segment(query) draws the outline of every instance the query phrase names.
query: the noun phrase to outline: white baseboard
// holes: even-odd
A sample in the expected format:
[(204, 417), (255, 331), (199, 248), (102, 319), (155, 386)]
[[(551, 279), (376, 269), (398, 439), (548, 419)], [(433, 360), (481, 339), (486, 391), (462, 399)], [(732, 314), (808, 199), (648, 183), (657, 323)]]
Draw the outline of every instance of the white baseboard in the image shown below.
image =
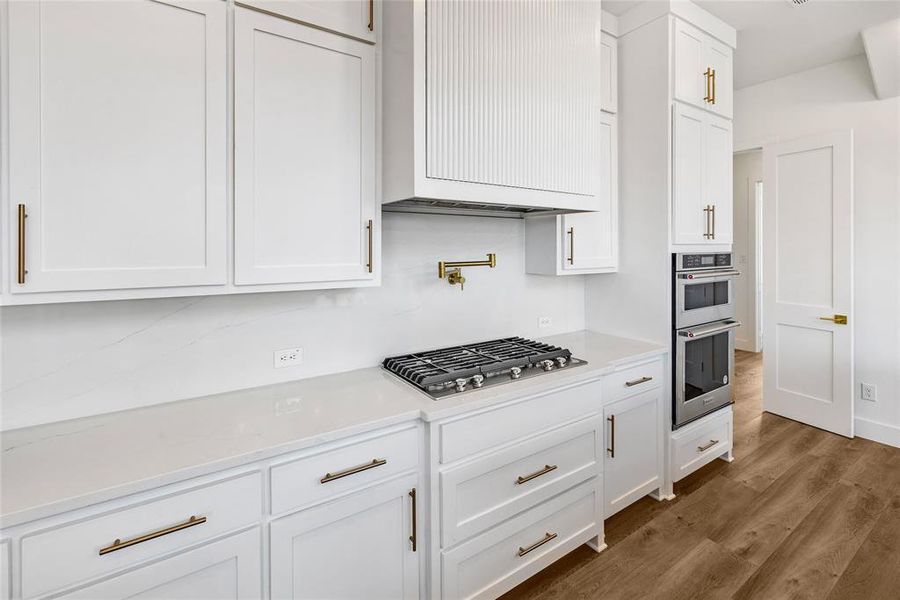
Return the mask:
[(857, 416), (854, 420), (856, 436), (868, 439), (885, 444), (900, 448), (900, 426), (887, 424), (869, 420)]

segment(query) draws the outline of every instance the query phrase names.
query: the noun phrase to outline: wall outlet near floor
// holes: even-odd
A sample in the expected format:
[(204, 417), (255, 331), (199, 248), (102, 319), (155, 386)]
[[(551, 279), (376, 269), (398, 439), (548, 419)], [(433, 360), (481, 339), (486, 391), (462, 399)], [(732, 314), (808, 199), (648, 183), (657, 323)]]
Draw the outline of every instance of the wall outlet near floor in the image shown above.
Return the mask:
[(277, 350), (275, 351), (273, 356), (274, 368), (282, 368), (296, 366), (302, 364), (303, 358), (303, 348), (289, 348), (291, 349)]
[(538, 318), (538, 327), (542, 329), (552, 327), (552, 317), (548, 316), (542, 316)]
[(877, 388), (874, 384), (862, 383), (861, 386), (861, 398), (866, 401), (877, 402)]

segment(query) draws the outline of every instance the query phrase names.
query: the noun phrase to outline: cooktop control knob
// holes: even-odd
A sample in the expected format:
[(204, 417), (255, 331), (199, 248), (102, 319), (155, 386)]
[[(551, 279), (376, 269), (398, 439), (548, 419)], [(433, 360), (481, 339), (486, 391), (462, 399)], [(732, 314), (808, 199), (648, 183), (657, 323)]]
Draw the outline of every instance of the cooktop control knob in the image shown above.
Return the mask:
[(557, 365), (561, 368), (566, 366), (568, 360), (564, 357), (557, 357), (556, 360)]
[(476, 388), (480, 388), (483, 386), (484, 382), (484, 376), (482, 375), (474, 375), (472, 378), (472, 385)]
[(520, 367), (512, 367), (510, 370), (510, 374), (512, 379), (516, 379), (520, 378), (521, 374), (521, 370), (522, 371)]
[(466, 390), (467, 383), (468, 383), (467, 379), (461, 378), (455, 380), (455, 385), (457, 393), (458, 392), (462, 392)]
[(541, 365), (544, 371), (551, 371), (554, 367), (554, 363), (552, 360), (546, 359), (540, 362)]

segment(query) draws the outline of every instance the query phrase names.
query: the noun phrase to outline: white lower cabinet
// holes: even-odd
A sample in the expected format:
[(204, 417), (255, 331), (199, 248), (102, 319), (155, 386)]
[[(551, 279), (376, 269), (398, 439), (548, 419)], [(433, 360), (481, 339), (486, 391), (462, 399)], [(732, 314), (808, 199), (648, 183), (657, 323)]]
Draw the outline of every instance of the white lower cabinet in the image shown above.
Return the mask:
[(96, 600), (105, 599), (158, 599), (163, 598), (203, 600), (217, 600), (227, 598), (238, 600), (262, 598), (261, 563), (261, 543), (259, 527), (198, 548), (177, 554), (169, 558), (77, 590), (60, 597), (72, 599)]
[(673, 432), (670, 439), (671, 477), (672, 481), (678, 481), (718, 458), (731, 462), (732, 458), (733, 432), (733, 411), (730, 406), (695, 421)]
[(661, 420), (661, 389), (655, 388), (617, 401), (604, 407), (607, 447), (604, 468), (605, 490), (605, 517), (609, 517), (662, 485), (661, 454), (662, 439)]
[(419, 597), (419, 557), (425, 546), (419, 542), (421, 533), (418, 526), (418, 477), (412, 475), (367, 488), (329, 503), (282, 518), (271, 523), (271, 598), (350, 600), (354, 599), (389, 600), (410, 599)]

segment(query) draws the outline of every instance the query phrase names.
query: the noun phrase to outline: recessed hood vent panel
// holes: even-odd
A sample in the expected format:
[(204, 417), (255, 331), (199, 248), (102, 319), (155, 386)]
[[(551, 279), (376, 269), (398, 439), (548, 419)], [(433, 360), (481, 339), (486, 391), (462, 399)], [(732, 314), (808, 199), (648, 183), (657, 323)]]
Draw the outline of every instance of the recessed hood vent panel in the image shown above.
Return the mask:
[(447, 200), (416, 198), (382, 204), (382, 210), (388, 212), (402, 212), (453, 215), (480, 216), (506, 218), (523, 218), (529, 215), (546, 215), (561, 214), (569, 211), (550, 208), (535, 207)]

